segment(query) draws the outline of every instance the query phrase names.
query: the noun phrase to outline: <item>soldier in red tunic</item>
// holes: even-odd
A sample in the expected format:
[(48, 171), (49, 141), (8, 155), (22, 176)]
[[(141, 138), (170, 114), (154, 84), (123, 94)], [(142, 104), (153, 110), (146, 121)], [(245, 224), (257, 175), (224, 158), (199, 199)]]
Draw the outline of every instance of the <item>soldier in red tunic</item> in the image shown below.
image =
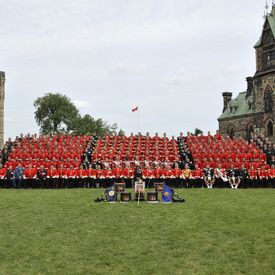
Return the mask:
[(1, 164), (0, 165), (0, 187), (3, 188), (4, 188), (5, 184), (6, 169), (2, 167), (4, 166)]
[(74, 188), (77, 174), (77, 172), (74, 168), (73, 164), (70, 164), (70, 168), (68, 169), (67, 170), (67, 178), (66, 187), (69, 188)]
[(192, 171), (193, 177), (193, 184), (194, 188), (202, 188), (203, 184), (203, 174), (202, 169), (200, 169), (198, 165), (195, 165), (195, 169)]
[(113, 169), (113, 173), (115, 177), (115, 182), (117, 182), (118, 183), (123, 181), (124, 174), (123, 173), (123, 169), (119, 167), (119, 164), (118, 163), (114, 164), (116, 165), (116, 168)]
[(27, 169), (25, 169), (23, 179), (24, 179), (23, 182), (24, 188), (27, 189), (29, 187), (35, 188), (36, 182), (36, 170), (31, 166), (33, 165), (29, 164)]
[(87, 173), (86, 170), (83, 169), (83, 165), (81, 163), (78, 170), (76, 170), (77, 172), (76, 177), (77, 175), (76, 183), (76, 187), (81, 187), (85, 188), (86, 186)]
[(50, 168), (47, 172), (46, 188), (55, 188), (57, 187), (58, 175), (59, 177), (58, 172), (55, 167), (53, 163), (52, 165), (51, 163)]
[(63, 163), (60, 163), (58, 171), (58, 188), (62, 188), (61, 189), (65, 187), (65, 182), (67, 175), (67, 169), (65, 168), (64, 167)]
[(92, 168), (92, 164), (89, 164), (87, 171), (86, 170), (87, 176), (87, 187), (90, 188), (95, 187), (95, 183), (94, 181), (96, 177), (96, 170)]
[(96, 186), (94, 187), (97, 187), (97, 183), (99, 187), (103, 187), (103, 183), (105, 178), (104, 173), (105, 172), (101, 169), (101, 165), (98, 165), (96, 171), (96, 181), (95, 179)]
[(249, 179), (250, 185), (251, 186), (255, 187), (253, 188), (258, 188), (258, 172), (259, 171), (255, 170), (254, 165), (252, 165), (249, 171), (249, 175), (250, 181)]
[(172, 176), (173, 174), (172, 181), (172, 187), (176, 187), (177, 188), (182, 187), (182, 171), (179, 167), (178, 163), (175, 163), (175, 167), (172, 171)]
[(268, 179), (269, 175), (268, 171), (264, 169), (264, 165), (261, 165), (260, 168), (259, 172), (258, 170), (259, 185), (263, 188), (267, 188), (268, 186)]
[(123, 172), (124, 176), (124, 180), (125, 182), (126, 188), (128, 188), (132, 187), (132, 183), (134, 176), (134, 170), (130, 167), (130, 163), (128, 163), (127, 162), (126, 167)]
[(172, 169), (170, 164), (167, 164), (165, 169), (163, 169), (163, 172), (162, 177), (164, 178), (166, 185), (170, 186), (171, 188), (173, 185), (173, 169)]
[(109, 187), (113, 185), (115, 176), (114, 173), (114, 172), (111, 168), (107, 166), (107, 167), (104, 171), (104, 178), (105, 178), (103, 182), (103, 188)]

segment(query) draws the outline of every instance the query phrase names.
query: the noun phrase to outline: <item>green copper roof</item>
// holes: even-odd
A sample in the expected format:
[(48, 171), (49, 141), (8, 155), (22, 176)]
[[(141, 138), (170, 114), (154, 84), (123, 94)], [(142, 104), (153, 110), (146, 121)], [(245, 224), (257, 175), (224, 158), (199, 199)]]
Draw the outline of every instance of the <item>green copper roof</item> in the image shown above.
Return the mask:
[(232, 104), (232, 106), (237, 107), (234, 113), (230, 113), (230, 109), (228, 106), (226, 109), (218, 118), (218, 120), (221, 119), (233, 117), (249, 114), (253, 114), (253, 110), (249, 110), (249, 107), (245, 97), (246, 97), (246, 92), (241, 92), (243, 93), (239, 93), (239, 94), (235, 99), (230, 101), (228, 105)]
[[(275, 37), (275, 7), (273, 7), (271, 13), (266, 17), (266, 21), (267, 19), (270, 26), (274, 37)], [(262, 34), (260, 38), (256, 44), (254, 45), (254, 49), (255, 48), (261, 45), (263, 35), (263, 31)]]

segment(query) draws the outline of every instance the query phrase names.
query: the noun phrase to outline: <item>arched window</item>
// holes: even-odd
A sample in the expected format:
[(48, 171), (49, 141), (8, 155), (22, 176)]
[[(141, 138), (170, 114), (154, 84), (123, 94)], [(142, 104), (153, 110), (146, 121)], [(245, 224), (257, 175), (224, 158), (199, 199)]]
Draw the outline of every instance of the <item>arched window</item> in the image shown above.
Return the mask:
[(269, 121), (267, 125), (267, 136), (273, 136), (273, 125), (272, 121)]
[(273, 91), (272, 90), (270, 86), (266, 86), (268, 87), (266, 88), (264, 96), (265, 100), (265, 112), (272, 112), (273, 104), (272, 96), (271, 95)]

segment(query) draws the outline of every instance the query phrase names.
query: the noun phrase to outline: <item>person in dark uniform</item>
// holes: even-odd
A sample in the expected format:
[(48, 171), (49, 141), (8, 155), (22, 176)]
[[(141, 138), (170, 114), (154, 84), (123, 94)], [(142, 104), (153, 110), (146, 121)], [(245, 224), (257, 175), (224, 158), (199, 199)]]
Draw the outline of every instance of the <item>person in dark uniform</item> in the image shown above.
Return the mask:
[(97, 168), (99, 165), (101, 170), (101, 163), (98, 159), (97, 157), (92, 164), (92, 168), (96, 170), (97, 170)]
[(38, 189), (40, 186), (43, 190), (45, 188), (46, 184), (47, 175), (47, 171), (44, 169), (44, 165), (41, 165), (39, 170), (37, 170), (37, 185)]
[(243, 165), (242, 163), (241, 168), (238, 172), (239, 172), (239, 175), (241, 187), (246, 188), (250, 187), (249, 186), (249, 174), (247, 170), (244, 166), (244, 163)]
[(10, 167), (9, 165), (9, 168), (6, 173), (5, 180), (5, 188), (11, 188), (12, 186), (12, 181), (14, 172), (11, 165)]

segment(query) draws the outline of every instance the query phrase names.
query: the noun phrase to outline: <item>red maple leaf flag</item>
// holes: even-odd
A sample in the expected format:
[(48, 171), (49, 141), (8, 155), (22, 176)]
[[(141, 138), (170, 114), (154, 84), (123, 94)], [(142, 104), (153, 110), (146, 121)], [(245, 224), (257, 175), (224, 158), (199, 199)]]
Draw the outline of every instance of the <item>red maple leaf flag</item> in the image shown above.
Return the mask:
[(132, 109), (132, 112), (134, 112), (138, 110), (138, 105), (136, 108)]

